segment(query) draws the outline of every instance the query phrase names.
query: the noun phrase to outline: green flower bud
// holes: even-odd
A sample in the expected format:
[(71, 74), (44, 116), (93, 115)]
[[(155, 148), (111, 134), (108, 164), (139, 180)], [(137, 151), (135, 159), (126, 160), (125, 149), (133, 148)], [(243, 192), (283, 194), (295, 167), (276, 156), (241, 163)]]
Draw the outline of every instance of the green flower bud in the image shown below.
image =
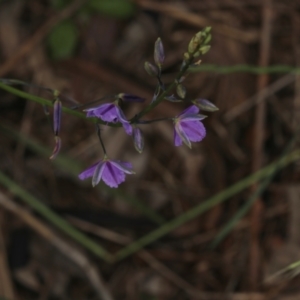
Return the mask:
[(186, 89), (182, 84), (178, 84), (176, 88), (177, 95), (181, 98), (184, 99), (186, 95)]
[(155, 43), (154, 50), (154, 60), (156, 65), (157, 65), (160, 69), (163, 63), (165, 58), (163, 45), (161, 40), (162, 39), (158, 38)]
[(150, 76), (157, 77), (159, 73), (158, 68), (154, 65), (147, 61), (144, 63), (144, 67), (146, 71)]

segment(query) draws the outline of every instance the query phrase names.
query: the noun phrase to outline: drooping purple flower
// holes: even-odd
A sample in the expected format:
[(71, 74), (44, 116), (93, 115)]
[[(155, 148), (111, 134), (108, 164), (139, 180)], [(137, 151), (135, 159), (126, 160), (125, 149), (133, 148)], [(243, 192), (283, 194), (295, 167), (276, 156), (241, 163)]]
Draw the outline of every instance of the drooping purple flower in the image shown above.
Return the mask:
[(191, 147), (191, 142), (198, 142), (202, 140), (206, 135), (206, 131), (204, 126), (201, 120), (203, 120), (206, 116), (199, 114), (199, 109), (196, 105), (192, 105), (186, 109), (174, 119), (174, 142), (175, 146), (181, 146), (183, 141), (190, 149)]
[(92, 177), (92, 185), (94, 186), (98, 184), (102, 179), (109, 187), (113, 188), (117, 188), (119, 184), (125, 181), (125, 174), (134, 174), (131, 163), (111, 160), (105, 156), (104, 159), (91, 166), (78, 175), (79, 179), (83, 180)]
[(115, 123), (120, 122), (122, 125), (125, 131), (128, 135), (132, 135), (132, 127), (126, 118), (123, 112), (117, 104), (113, 103), (107, 103), (96, 107), (87, 109), (85, 110), (87, 113), (87, 117), (95, 117), (99, 118), (104, 121), (109, 122)]

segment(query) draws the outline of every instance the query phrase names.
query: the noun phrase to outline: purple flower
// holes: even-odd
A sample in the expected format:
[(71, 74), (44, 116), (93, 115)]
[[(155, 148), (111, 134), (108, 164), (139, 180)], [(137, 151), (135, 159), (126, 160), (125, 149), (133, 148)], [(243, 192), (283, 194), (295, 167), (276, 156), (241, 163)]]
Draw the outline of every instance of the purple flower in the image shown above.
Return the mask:
[(95, 117), (99, 118), (104, 121), (109, 122), (115, 123), (119, 122), (122, 123), (124, 129), (127, 134), (130, 135), (132, 134), (132, 127), (126, 118), (124, 114), (118, 105), (114, 103), (107, 103), (96, 107), (87, 109), (85, 110), (87, 113), (87, 117)]
[(113, 188), (117, 188), (119, 184), (125, 181), (125, 174), (134, 174), (131, 163), (111, 160), (105, 156), (104, 159), (91, 166), (78, 175), (79, 179), (83, 180), (92, 177), (92, 185), (94, 186), (98, 184), (102, 179), (109, 187)]
[(174, 119), (174, 142), (175, 146), (181, 146), (183, 141), (190, 149), (191, 147), (191, 142), (198, 142), (202, 140), (206, 135), (206, 131), (204, 126), (201, 121), (207, 116), (199, 114), (199, 109), (196, 105), (192, 105), (186, 109)]

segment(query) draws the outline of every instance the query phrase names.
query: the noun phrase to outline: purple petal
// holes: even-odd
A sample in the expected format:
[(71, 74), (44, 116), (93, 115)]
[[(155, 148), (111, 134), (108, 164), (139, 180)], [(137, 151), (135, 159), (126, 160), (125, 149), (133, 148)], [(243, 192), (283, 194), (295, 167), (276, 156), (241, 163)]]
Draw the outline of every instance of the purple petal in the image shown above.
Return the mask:
[(90, 177), (92, 177), (98, 164), (100, 163), (98, 162), (94, 164), (87, 169), (80, 173), (78, 176), (80, 180), (84, 180)]
[(102, 177), (104, 173), (107, 168), (108, 161), (103, 161), (99, 163), (98, 164), (95, 169), (94, 174), (93, 172), (92, 183), (93, 187), (97, 185), (101, 180)]
[(182, 145), (182, 141), (180, 137), (174, 127), (174, 145), (176, 146), (180, 146)]
[(183, 132), (184, 130), (185, 134), (190, 141), (194, 142), (198, 142), (202, 140), (206, 135), (206, 131), (204, 126), (202, 122), (198, 121), (187, 121), (183, 120), (180, 122)]
[(181, 122), (177, 122), (175, 125), (175, 130), (179, 136), (183, 143), (185, 143), (190, 149), (191, 147), (191, 143), (189, 138), (184, 129), (181, 125)]
[(109, 161), (107, 161), (105, 170), (104, 170), (102, 174), (102, 178), (105, 183), (112, 188), (114, 188), (118, 187), (119, 184), (125, 181), (125, 173)]
[(118, 105), (117, 107), (116, 105), (116, 113), (118, 121), (120, 121), (122, 123), (129, 123), (125, 116), (123, 112)]
[(187, 108), (178, 116), (183, 117), (185, 116), (183, 115), (190, 114), (188, 115), (193, 114), (198, 114), (199, 112), (199, 108), (197, 106), (193, 105)]
[(180, 118), (181, 122), (184, 121), (197, 121), (197, 120), (199, 121), (205, 119), (207, 116), (200, 114), (184, 114), (184, 116)]
[(122, 122), (123, 127), (126, 133), (126, 134), (131, 135), (132, 135), (132, 126), (127, 122)]
[(84, 110), (87, 112), (87, 117), (97, 117), (103, 120), (103, 121), (112, 122), (116, 122), (118, 118), (117, 109), (116, 110), (116, 105), (112, 103), (107, 103), (97, 107)]
[(124, 162), (116, 161), (111, 160), (110, 162), (113, 166), (117, 168), (123, 172), (127, 174), (132, 174), (136, 173), (132, 170), (132, 164), (128, 162)]
[(57, 135), (59, 134), (61, 122), (62, 102), (57, 99), (54, 103), (53, 114), (53, 124), (54, 134)]
[(132, 127), (126, 118), (122, 110), (117, 106), (116, 105), (117, 118), (119, 122), (121, 122), (123, 127), (125, 131), (128, 135), (132, 135)]

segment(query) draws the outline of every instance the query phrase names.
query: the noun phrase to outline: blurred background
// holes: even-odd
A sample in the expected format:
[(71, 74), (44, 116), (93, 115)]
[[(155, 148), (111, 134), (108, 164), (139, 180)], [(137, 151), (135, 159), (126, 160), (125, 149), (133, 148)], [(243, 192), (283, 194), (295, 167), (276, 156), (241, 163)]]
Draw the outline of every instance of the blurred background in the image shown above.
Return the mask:
[[(170, 1), (134, 0), (1, 0), (0, 5), (0, 77), (17, 79), (35, 85), (56, 89), (62, 92), (63, 106), (72, 107), (75, 103), (84, 104), (108, 95), (124, 92), (146, 98), (148, 102), (123, 105), (128, 119), (141, 110), (152, 99), (156, 83), (144, 70), (144, 61), (153, 62), (153, 50), (156, 39), (161, 36), (166, 56), (161, 80), (167, 85), (174, 80), (189, 42), (193, 35), (207, 26), (212, 26), (211, 49), (202, 59), (200, 66), (192, 70), (184, 83), (187, 89), (186, 101), (179, 103), (163, 102), (144, 118), (150, 119), (176, 116), (196, 98), (208, 99), (220, 109), (203, 120), (208, 136), (200, 143), (193, 143), (192, 150), (185, 146), (174, 147), (172, 122), (158, 122), (142, 127), (145, 140), (145, 151), (140, 155), (134, 148), (132, 138), (126, 135), (123, 129), (103, 127), (102, 135), (110, 158), (132, 162), (136, 174), (129, 176), (118, 189), (109, 189), (102, 183), (93, 189), (90, 180), (80, 182), (77, 174), (103, 157), (93, 123), (69, 114), (63, 113), (61, 134), (62, 142), (61, 154), (54, 160), (49, 160), (55, 142), (51, 127), (52, 107), (47, 115), (42, 105), (26, 99), (26, 95), (15, 90), (52, 100), (51, 94), (33, 86), (13, 85), (11, 90), (5, 89), (5, 84), (0, 84), (0, 298), (9, 300), (46, 299), (121, 299), (140, 300), (174, 299), (293, 300), (300, 299), (298, 268), (285, 269), (289, 264), (300, 260), (300, 201), (298, 152), (293, 152), (298, 133), (300, 98), (299, 64), (300, 44), (300, 1), (260, 0), (201, 0)], [(280, 165), (275, 162), (286, 157)]]

